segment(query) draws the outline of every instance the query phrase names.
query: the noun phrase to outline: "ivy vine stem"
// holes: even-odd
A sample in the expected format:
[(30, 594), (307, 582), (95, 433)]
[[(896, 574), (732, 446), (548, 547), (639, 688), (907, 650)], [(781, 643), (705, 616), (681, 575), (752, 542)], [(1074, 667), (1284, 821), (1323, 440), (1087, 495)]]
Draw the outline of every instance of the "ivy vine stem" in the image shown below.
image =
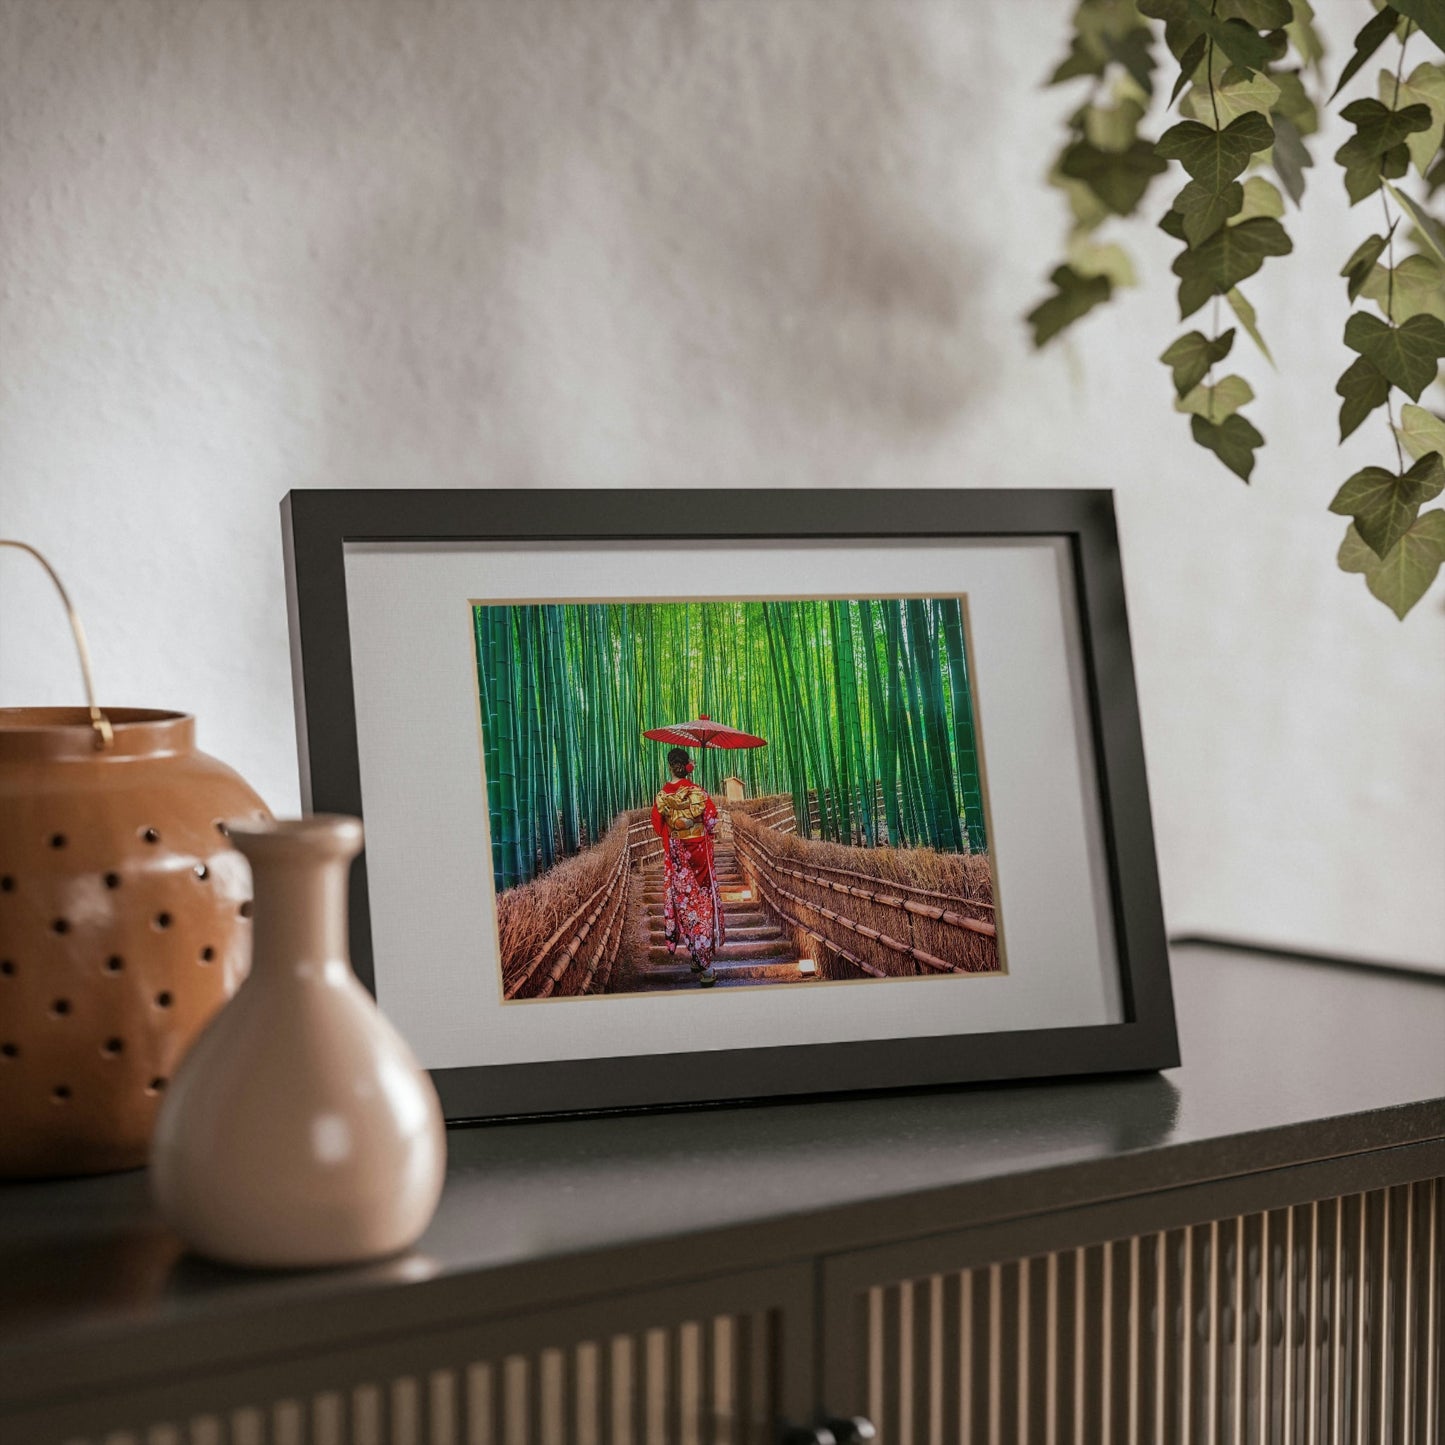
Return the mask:
[[(1387, 325), (1393, 328), (1395, 324), (1393, 312), (1395, 277), (1394, 237), (1399, 218), (1392, 215), (1386, 190), (1382, 187), (1379, 192), (1384, 216), (1386, 243), (1386, 286), (1385, 317)], [(1401, 39), (1393, 87), (1392, 110), (1398, 110), (1405, 55), (1414, 26), (1413, 21), (1407, 20)], [(1398, 428), (1396, 424), (1391, 392), (1387, 391), (1385, 408), (1387, 421), (1397, 458), (1397, 468), (1402, 475), (1405, 471), (1404, 457)]]
[[(1386, 228), (1387, 270), (1386, 320), (1390, 326), (1394, 326), (1393, 309), (1394, 273), (1395, 264), (1393, 242), (1397, 219), (1392, 217), (1386, 191), (1382, 186), (1380, 193)], [(1413, 30), (1413, 22), (1408, 20), (1402, 36), (1394, 81), (1392, 110), (1399, 110), (1399, 96), (1406, 50)]]
[(1399, 105), (1399, 92), (1402, 81), (1404, 58), (1409, 41), (1414, 29), (1413, 21), (1407, 19), (1405, 29), (1401, 39), (1400, 50), (1394, 82), (1393, 98), (1391, 108), (1397, 110)]
[[(1385, 223), (1387, 256), (1386, 319), (1389, 326), (1394, 326), (1393, 309), (1394, 273), (1395, 265), (1393, 239), (1397, 221), (1391, 214), (1387, 193), (1382, 186), (1380, 193)], [(1407, 20), (1405, 30), (1401, 38), (1400, 48), (1394, 80), (1392, 110), (1399, 110), (1399, 96), (1406, 50), (1414, 27), (1412, 21)]]
[[(1215, 405), (1215, 362), (1211, 360), (1206, 378), (1206, 384), (1208, 388), (1207, 416), (1210, 421), (1214, 421)], [(1216, 339), (1220, 333), (1220, 298), (1217, 292), (1212, 301), (1210, 329)]]
[[(1214, 41), (1210, 37), (1206, 51), (1206, 76), (1208, 83), (1215, 130), (1221, 129), (1214, 78)], [(1215, 13), (1212, 6), (1211, 16)]]
[[(1212, 36), (1207, 43), (1205, 61), (1206, 77), (1216, 133), (1221, 129), (1214, 75), (1214, 56), (1215, 44)], [(1214, 371), (1215, 363), (1211, 360), (1206, 382), (1209, 388), (1206, 415), (1210, 422), (1214, 422), (1215, 410)], [(1217, 340), (1219, 333), (1219, 294), (1216, 290), (1213, 298), (1211, 316), (1211, 331)], [(1218, 0), (1212, 0), (1210, 13), (1213, 18), (1217, 10)]]
[[(1393, 240), (1398, 218), (1392, 217), (1386, 192), (1382, 187), (1380, 194), (1385, 223), (1387, 280), (1386, 285), (1385, 315), (1387, 325), (1394, 327), (1393, 307), (1394, 275), (1395, 260)], [(1387, 420), (1397, 457), (1397, 466), (1402, 475), (1405, 469), (1402, 448), (1394, 414), (1391, 393), (1387, 391), (1385, 407)]]

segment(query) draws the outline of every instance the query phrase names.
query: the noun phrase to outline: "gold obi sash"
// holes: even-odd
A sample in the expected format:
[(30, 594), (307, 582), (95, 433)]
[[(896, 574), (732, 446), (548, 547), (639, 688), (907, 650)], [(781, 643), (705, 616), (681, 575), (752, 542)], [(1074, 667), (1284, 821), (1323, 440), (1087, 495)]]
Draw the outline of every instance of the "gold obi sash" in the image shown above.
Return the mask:
[(664, 790), (657, 794), (655, 802), (659, 812), (670, 831), (676, 837), (684, 839), (702, 837), (705, 831), (703, 820), (708, 798), (704, 790), (694, 784), (671, 792)]

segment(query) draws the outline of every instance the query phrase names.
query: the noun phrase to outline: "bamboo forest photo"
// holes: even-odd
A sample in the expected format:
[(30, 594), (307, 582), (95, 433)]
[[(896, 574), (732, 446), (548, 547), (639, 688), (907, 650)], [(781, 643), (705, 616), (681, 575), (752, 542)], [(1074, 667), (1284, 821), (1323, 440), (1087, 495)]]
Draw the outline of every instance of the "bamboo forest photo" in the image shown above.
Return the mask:
[(531, 1000), (727, 987), (986, 975), (1004, 972), (964, 599), (955, 598), (473, 604), (482, 751), (504, 999)]

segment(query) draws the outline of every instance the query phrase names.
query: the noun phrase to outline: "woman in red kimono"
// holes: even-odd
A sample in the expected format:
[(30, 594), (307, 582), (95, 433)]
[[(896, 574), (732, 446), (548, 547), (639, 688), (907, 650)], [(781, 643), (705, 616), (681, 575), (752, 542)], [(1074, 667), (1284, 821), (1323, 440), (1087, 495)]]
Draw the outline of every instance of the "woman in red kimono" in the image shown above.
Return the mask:
[(716, 950), (724, 941), (724, 922), (718, 899), (713, 864), (713, 835), (718, 819), (718, 808), (706, 791), (690, 780), (694, 765), (684, 748), (672, 748), (666, 761), (675, 778), (657, 793), (652, 811), (652, 825), (664, 844), (664, 907), (665, 935), (669, 952), (675, 954), (679, 943), (685, 944), (691, 956), (691, 966), (703, 987), (714, 985), (717, 977), (711, 965)]

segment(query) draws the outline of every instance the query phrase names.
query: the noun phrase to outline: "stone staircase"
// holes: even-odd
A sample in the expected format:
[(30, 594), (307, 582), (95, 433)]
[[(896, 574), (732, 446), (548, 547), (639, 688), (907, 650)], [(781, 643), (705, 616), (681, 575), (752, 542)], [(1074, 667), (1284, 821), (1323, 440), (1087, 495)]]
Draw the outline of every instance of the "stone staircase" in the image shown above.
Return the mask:
[[(718, 987), (808, 981), (812, 975), (799, 972), (797, 951), (778, 925), (766, 915), (740, 870), (728, 828), (719, 828), (714, 857), (725, 920), (725, 943), (713, 958)], [(641, 990), (700, 987), (683, 945), (674, 956), (666, 948), (663, 908), (663, 868), (660, 861), (644, 868), (639, 877), (640, 904), (644, 912), (649, 946), (631, 985)]]

